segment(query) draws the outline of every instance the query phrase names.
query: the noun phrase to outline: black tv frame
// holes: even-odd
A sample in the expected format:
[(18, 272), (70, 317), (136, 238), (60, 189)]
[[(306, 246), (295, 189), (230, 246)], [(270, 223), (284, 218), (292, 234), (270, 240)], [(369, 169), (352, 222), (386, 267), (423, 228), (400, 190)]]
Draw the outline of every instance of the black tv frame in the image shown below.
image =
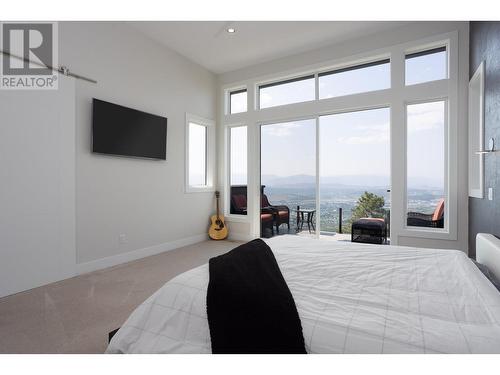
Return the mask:
[[(168, 118), (166, 117), (143, 111), (111, 102), (96, 98), (92, 98), (92, 115), (91, 138), (91, 147), (92, 153), (105, 156), (142, 159), (148, 160), (165, 161), (167, 156), (168, 122)], [(152, 116), (165, 121), (165, 149), (163, 157), (153, 157), (137, 155), (128, 154), (124, 154), (109, 152), (105, 152), (101, 150), (97, 151), (94, 146), (94, 136), (95, 118), (95, 114), (94, 105), (96, 101), (103, 103), (108, 104), (125, 109), (125, 110), (132, 111), (143, 114), (147, 116)]]

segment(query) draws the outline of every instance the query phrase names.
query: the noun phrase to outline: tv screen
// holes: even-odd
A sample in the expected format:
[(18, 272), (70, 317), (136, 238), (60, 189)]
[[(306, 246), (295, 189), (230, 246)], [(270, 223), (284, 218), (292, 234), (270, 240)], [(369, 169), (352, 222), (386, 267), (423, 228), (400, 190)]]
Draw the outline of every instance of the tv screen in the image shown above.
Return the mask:
[(93, 127), (92, 125), (93, 152), (98, 153), (128, 156), (149, 158), (166, 160), (167, 118), (147, 113), (93, 98)]

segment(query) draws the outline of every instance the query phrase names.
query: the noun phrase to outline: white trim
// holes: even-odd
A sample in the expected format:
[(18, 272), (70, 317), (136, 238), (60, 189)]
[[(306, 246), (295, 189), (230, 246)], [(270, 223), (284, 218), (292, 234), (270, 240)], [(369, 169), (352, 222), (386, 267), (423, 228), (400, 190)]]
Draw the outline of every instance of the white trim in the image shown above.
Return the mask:
[[(469, 89), (468, 106), (469, 110), (468, 129), (469, 138), (468, 151), (469, 175), (469, 196), (472, 197), (482, 199), (484, 198), (484, 154), (477, 155), (474, 153), (485, 149), (484, 134), (484, 102), (485, 68), (484, 60), (479, 66), (470, 80), (469, 85)], [(478, 166), (473, 164), (473, 160), (475, 157), (479, 158), (479, 188), (472, 188), (471, 177), (471, 169)], [(472, 118), (472, 100), (479, 100), (479, 122), (477, 122)], [(478, 131), (478, 138), (479, 144), (475, 145), (471, 144), (471, 139), (470, 135), (472, 131)], [(477, 98), (472, 98), (472, 93), (475, 91), (471, 89), (475, 84), (479, 84), (479, 94)], [(473, 126), (476, 126), (480, 129), (473, 129)]]
[[(321, 231), (320, 232), (321, 214), (321, 203), (320, 196), (321, 192), (320, 179), (321, 178), (320, 173), (320, 151), (321, 153), (320, 146), (320, 117), (316, 115), (315, 120), (315, 169), (316, 173), (315, 180), (315, 187), (316, 201), (315, 199), (316, 219), (315, 217), (316, 223), (315, 238), (319, 239)], [(319, 90), (319, 86), (317, 86), (317, 94)], [(292, 220), (291, 216), (288, 220)], [(316, 78), (318, 77), (316, 74)]]
[(261, 208), (261, 187), (262, 183), (261, 178), (261, 127), (256, 124), (253, 126), (249, 126), (249, 155), (254, 157), (249, 157), (249, 169), (250, 173), (248, 177), (248, 195), (247, 199), (249, 208), (248, 213), (251, 219), (251, 230), (250, 234), (255, 237), (261, 237), (261, 222), (260, 218)]
[(76, 269), (76, 274), (79, 275), (114, 266), (122, 264), (168, 251), (202, 242), (209, 239), (205, 233), (197, 235), (160, 244), (132, 251), (87, 262), (77, 264)]
[[(215, 122), (212, 120), (188, 113), (186, 113), (185, 118), (185, 193), (215, 192), (215, 162), (216, 158), (215, 149), (215, 141), (216, 137), (215, 132)], [(198, 125), (205, 126), (207, 130), (206, 171), (206, 185), (202, 186), (193, 186), (189, 185), (189, 123), (194, 123)]]
[(224, 215), (225, 219), (226, 222), (243, 223), (250, 223), (251, 221), (248, 214), (246, 215), (240, 215), (231, 214), (227, 215)]

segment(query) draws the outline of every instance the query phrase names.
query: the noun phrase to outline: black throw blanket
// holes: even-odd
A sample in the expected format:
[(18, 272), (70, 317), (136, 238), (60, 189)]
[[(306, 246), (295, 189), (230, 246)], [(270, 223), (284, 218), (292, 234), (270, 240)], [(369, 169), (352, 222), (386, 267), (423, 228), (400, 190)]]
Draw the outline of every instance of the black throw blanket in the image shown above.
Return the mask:
[(283, 354), (295, 354), (306, 353), (300, 319), (291, 293), (281, 273), (276, 260), (270, 248), (264, 241), (257, 239), (236, 248), (226, 254), (210, 259), (209, 264), (210, 278), (207, 293), (207, 312), (211, 338), (212, 352), (218, 354), (226, 353), (239, 354), (262, 354), (266, 353)]

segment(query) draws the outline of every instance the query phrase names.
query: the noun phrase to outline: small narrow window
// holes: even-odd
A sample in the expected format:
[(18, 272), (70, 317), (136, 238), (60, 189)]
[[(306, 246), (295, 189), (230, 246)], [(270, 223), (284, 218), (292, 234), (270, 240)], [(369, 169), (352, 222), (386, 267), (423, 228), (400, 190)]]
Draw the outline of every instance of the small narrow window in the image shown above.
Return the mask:
[(406, 54), (405, 59), (405, 85), (411, 85), (442, 79), (446, 79), (448, 75), (447, 70), (447, 51), (445, 46), (422, 51)]
[(446, 101), (441, 101), (431, 102), (407, 105), (407, 216), (406, 221), (408, 227), (444, 228), (446, 209), (446, 160), (445, 156), (446, 148)]
[(247, 140), (247, 126), (229, 127), (229, 156), (230, 182), (230, 213), (238, 215), (247, 215)]
[(189, 151), (189, 187), (203, 187), (207, 186), (207, 128), (206, 126), (190, 122), (189, 125), (189, 145), (188, 143)]
[(319, 98), (322, 99), (367, 92), (386, 89), (390, 88), (390, 59), (385, 59), (358, 65), (339, 69), (331, 71), (325, 72), (319, 74)]
[(315, 100), (315, 82), (314, 75), (308, 76), (272, 83), (259, 86), (259, 108), (264, 108)]
[(242, 90), (233, 91), (229, 93), (229, 113), (232, 114), (246, 112), (247, 110), (247, 90), (245, 89), (240, 89)]

